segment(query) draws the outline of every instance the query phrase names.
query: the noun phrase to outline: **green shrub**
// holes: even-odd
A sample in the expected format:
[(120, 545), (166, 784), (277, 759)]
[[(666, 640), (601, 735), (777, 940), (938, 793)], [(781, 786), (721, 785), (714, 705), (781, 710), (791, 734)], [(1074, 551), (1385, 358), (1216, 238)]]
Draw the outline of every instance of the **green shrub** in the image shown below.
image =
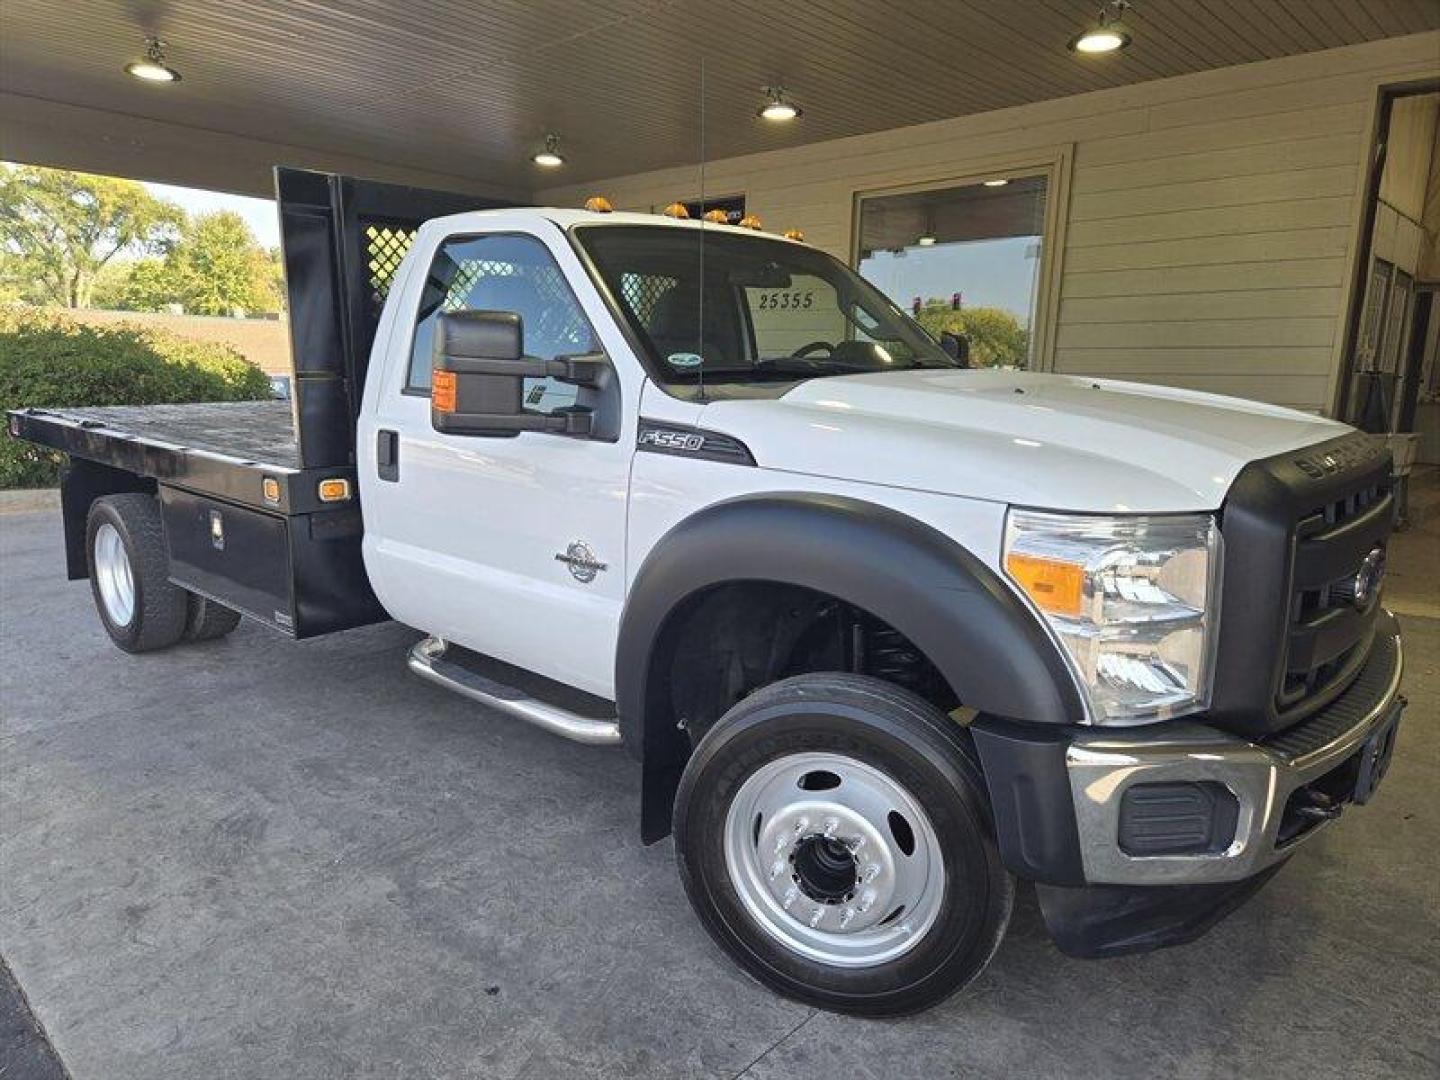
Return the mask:
[[(160, 329), (122, 323), (102, 326), (84, 325), (63, 312), (22, 308), (0, 308), (0, 408), (129, 405), (264, 399), (271, 393), (267, 376), (228, 345), (186, 339)], [(63, 456), (8, 436), (0, 440), (0, 488), (49, 486), (57, 482)]]

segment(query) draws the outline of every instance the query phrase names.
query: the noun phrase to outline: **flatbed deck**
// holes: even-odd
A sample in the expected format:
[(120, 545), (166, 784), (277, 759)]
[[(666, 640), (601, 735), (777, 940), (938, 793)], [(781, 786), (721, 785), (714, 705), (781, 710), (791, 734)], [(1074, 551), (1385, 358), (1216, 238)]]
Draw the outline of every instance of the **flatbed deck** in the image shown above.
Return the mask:
[(303, 513), (323, 508), (315, 495), (320, 478), (342, 478), (354, 482), (352, 465), (310, 469), (303, 467), (289, 401), (260, 401), (138, 406), (30, 408), (11, 412), (11, 434), (68, 454), (191, 491), (282, 514)]
[(203, 452), (245, 463), (300, 472), (300, 460), (290, 404), (280, 400), (76, 408), (44, 410), (48, 414), (74, 421), (85, 427), (133, 436), (147, 442)]

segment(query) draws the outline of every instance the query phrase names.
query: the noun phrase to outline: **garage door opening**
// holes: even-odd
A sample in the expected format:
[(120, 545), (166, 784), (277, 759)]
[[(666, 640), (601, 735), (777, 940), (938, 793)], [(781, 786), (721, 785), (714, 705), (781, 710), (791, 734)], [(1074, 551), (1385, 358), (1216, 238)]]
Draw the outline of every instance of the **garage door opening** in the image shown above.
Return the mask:
[(1381, 102), (1374, 156), (1375, 164), (1366, 210), (1338, 414), (1366, 431), (1390, 436), (1399, 474), (1403, 475), (1411, 462), (1440, 463), (1440, 310), (1440, 147), (1440, 84), (1434, 83), (1387, 92)]

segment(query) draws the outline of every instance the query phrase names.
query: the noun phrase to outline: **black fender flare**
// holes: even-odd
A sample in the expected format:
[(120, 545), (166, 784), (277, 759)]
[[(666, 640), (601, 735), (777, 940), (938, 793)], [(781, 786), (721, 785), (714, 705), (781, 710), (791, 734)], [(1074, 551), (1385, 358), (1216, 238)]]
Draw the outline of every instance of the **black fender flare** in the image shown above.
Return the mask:
[(887, 507), (846, 496), (800, 492), (739, 496), (711, 505), (680, 522), (658, 542), (640, 568), (629, 591), (619, 630), (616, 658), (616, 704), (624, 744), (644, 765), (645, 783), (642, 831), (647, 842), (667, 834), (670, 798), (688, 752), (688, 742), (671, 724), (647, 722), (659, 703), (650, 701), (653, 661), (668, 620), (690, 597), (723, 583), (765, 580), (808, 588), (837, 597), (892, 625), (925, 653), (965, 704), (987, 714), (1035, 722), (1078, 723), (1084, 711), (1073, 679), (1055, 644), (1020, 598), (974, 554), (929, 525)]

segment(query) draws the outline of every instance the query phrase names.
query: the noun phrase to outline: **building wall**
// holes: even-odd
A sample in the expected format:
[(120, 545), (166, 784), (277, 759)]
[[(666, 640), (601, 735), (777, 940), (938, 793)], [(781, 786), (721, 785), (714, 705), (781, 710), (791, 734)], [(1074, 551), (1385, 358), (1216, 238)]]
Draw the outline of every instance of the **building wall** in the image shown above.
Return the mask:
[[(1312, 410), (1328, 409), (1334, 397), (1366, 176), (1366, 162), (1379, 86), (1440, 75), (1440, 34), (1425, 34), (1141, 84), (951, 120), (707, 163), (707, 195), (745, 194), (748, 208), (774, 229), (802, 228), (810, 242), (849, 259), (856, 193), (1056, 162), (1070, 189), (1060, 193), (1056, 239), (1060, 246), (1050, 332), (1041, 349), (1040, 365), (1054, 370), (1160, 382), (1261, 399)], [(604, 192), (620, 208), (645, 210), (699, 194), (698, 169), (686, 167), (540, 191), (540, 202), (576, 206), (589, 194)]]

